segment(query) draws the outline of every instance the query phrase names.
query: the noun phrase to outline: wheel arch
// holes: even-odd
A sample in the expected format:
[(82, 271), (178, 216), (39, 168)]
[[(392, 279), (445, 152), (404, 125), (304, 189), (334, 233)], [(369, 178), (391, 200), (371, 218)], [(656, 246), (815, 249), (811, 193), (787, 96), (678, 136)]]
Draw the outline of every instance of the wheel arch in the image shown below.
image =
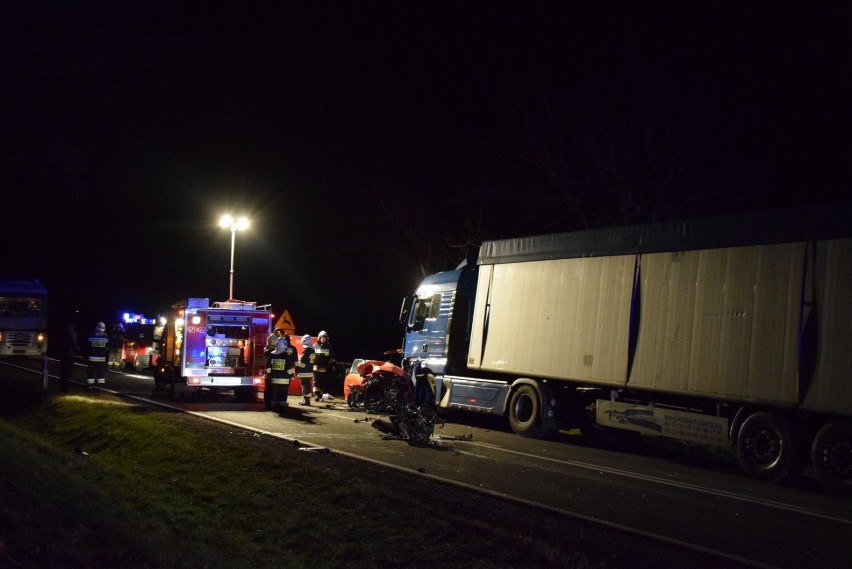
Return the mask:
[[(551, 417), (551, 407), (548, 390), (548, 381), (539, 379), (526, 377), (521, 377), (514, 380), (507, 391), (504, 406), (503, 413), (513, 431), (523, 436), (546, 438), (554, 437), (558, 433), (559, 427), (558, 422)], [(518, 407), (520, 401), (524, 399), (528, 400), (534, 397), (536, 402), (531, 402), (531, 406), (523, 407), (527, 411), (531, 411), (530, 417), (519, 417), (517, 413), (522, 407)]]
[(540, 381), (533, 378), (521, 377), (512, 381), (506, 394), (501, 412), (504, 416), (508, 416), (510, 403), (512, 396), (518, 389), (521, 385), (531, 385), (536, 391), (540, 402), (543, 407), (545, 403), (544, 391), (540, 383)]

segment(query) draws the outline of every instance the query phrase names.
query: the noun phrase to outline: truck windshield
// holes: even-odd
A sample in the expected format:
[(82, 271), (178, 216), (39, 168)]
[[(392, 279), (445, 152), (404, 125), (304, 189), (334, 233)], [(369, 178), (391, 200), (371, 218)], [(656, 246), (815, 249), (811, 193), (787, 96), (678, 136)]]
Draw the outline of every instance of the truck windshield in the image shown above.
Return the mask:
[(30, 296), (24, 297), (5, 296), (0, 298), (0, 313), (8, 314), (38, 313), (43, 311), (43, 299), (39, 297), (34, 297)]

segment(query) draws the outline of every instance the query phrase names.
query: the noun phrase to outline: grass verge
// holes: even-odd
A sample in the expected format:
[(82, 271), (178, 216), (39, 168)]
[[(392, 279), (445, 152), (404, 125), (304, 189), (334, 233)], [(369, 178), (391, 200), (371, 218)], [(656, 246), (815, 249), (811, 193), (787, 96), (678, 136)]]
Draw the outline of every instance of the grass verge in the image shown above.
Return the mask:
[(347, 460), (342, 472), (331, 466), (344, 458), (299, 453), (292, 445), (175, 413), (159, 411), (104, 395), (65, 394), (40, 397), (22, 396), (23, 406), (7, 411), (0, 427), (0, 472), (0, 565), (27, 567), (205, 567), (209, 568), (306, 567), (397, 567), (436, 563), (453, 566), (583, 566), (584, 557), (576, 553), (563, 554), (537, 541), (534, 535), (518, 535), (513, 529), (495, 529), (490, 518), (468, 519), (465, 512), (440, 510), (416, 501), (415, 494), (385, 481), (398, 477), (386, 472), (381, 481)]
[(422, 480), (339, 456), (300, 452), (291, 444), (183, 414), (149, 408), (107, 394), (47, 393), (20, 388), (4, 379), (0, 389), (0, 567), (77, 568), (104, 567), (149, 568), (378, 567), (574, 567), (578, 568), (653, 567), (664, 559), (669, 567), (710, 567), (692, 555), (551, 514)]

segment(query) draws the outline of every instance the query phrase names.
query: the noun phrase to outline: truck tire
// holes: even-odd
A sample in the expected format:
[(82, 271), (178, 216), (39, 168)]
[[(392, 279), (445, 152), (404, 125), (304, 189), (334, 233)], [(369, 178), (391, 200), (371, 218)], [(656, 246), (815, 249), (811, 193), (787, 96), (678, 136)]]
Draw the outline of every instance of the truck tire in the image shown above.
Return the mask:
[(744, 421), (738, 432), (736, 447), (737, 456), (742, 467), (749, 475), (764, 481), (774, 483), (785, 479), (791, 472), (795, 463), (795, 446), (791, 425), (787, 418), (773, 413), (763, 412), (755, 412)]
[(538, 436), (540, 432), (540, 418), (541, 404), (537, 390), (531, 385), (524, 384), (519, 386), (511, 395), (509, 407), (509, 423), (512, 430), (516, 433), (525, 436)]
[(815, 436), (811, 448), (810, 457), (813, 474), (826, 490), (839, 495), (848, 496), (852, 495), (852, 423), (836, 421), (828, 423), (822, 426)]

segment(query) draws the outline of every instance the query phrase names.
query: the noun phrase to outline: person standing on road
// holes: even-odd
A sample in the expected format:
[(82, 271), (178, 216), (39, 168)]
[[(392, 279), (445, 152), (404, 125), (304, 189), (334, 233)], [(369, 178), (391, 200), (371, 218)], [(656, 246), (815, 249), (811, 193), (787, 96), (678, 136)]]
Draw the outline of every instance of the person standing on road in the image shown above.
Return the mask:
[(304, 348), (297, 364), (299, 381), (300, 379), (303, 401), (299, 404), (309, 406), (311, 403), (312, 382), (315, 359), (315, 353), (312, 344), (313, 344), (311, 336), (306, 334), (301, 339), (301, 343)]
[(314, 372), (314, 390), (313, 394), (316, 401), (320, 401), (323, 394), (329, 392), (333, 378), (332, 369), (334, 362), (334, 355), (329, 340), (327, 332), (323, 330), (319, 332), (316, 343), (313, 347), (316, 354)]
[(288, 335), (284, 334), (277, 341), (276, 349), (271, 356), (268, 372), (270, 379), (270, 387), (271, 391), (268, 408), (281, 411), (288, 406), (287, 399), (290, 381), (293, 377), (296, 361), (297, 352), (290, 343)]
[(107, 367), (111, 369), (114, 367), (116, 370), (120, 369), (122, 360), (122, 353), (125, 339), (123, 326), (119, 323), (114, 325), (107, 344), (108, 352)]
[(271, 399), (272, 389), (270, 378), (271, 357), (277, 346), (277, 341), (281, 338), (284, 333), (282, 328), (276, 328), (267, 338), (267, 343), (264, 349), (265, 363), (266, 372), (264, 382), (264, 403), (266, 408), (270, 410), (272, 401)]
[(88, 339), (88, 356), (87, 387), (91, 390), (96, 388), (99, 389), (105, 384), (105, 371), (107, 355), (107, 348), (108, 338), (105, 331), (106, 325), (102, 322), (98, 322), (92, 334)]
[(64, 326), (60, 341), (60, 390), (63, 392), (67, 391), (69, 381), (70, 381), (74, 363), (75, 356), (80, 350), (77, 333), (74, 324), (69, 322)]

